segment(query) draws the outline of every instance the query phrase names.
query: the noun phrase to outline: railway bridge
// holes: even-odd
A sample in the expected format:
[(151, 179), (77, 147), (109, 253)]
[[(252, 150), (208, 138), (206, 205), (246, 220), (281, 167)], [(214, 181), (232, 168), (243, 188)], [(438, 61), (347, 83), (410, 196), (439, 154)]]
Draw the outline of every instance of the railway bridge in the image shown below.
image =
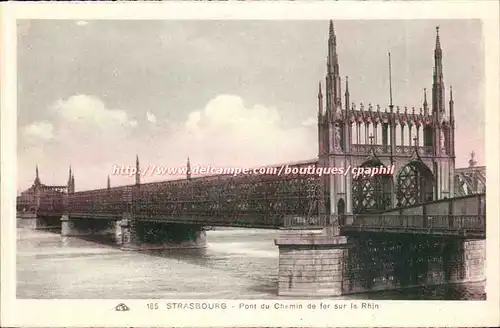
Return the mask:
[[(336, 37), (333, 22), (329, 22), (328, 57), (324, 99), (322, 82), (318, 91), (318, 158), (287, 164), (292, 174), (229, 174), (192, 178), (188, 159), (186, 177), (182, 179), (141, 184), (139, 158), (136, 157), (135, 185), (111, 187), (109, 176), (106, 189), (76, 191), (74, 175), (70, 168), (67, 186), (45, 186), (40, 181), (37, 167), (34, 185), (18, 197), (18, 213), (36, 226), (60, 226), (62, 236), (108, 235), (125, 249), (188, 247), (206, 247), (206, 227), (229, 227), (275, 229), (280, 230), (275, 242), (279, 250), (278, 294), (292, 296), (327, 296), (386, 289), (484, 280), (486, 217), (486, 167), (477, 167), (473, 155), (468, 168), (455, 169), (455, 111), (451, 86), (449, 93), (449, 106), (445, 106), (441, 42), (437, 28), (432, 93), (432, 103), (429, 107), (425, 88), (420, 113), (393, 105), (391, 89), (389, 106), (383, 110), (378, 106), (351, 105), (347, 76), (342, 100)], [(271, 165), (269, 172), (281, 172), (283, 165)], [(358, 174), (372, 171), (377, 167), (382, 174)], [(333, 173), (333, 168), (345, 168), (341, 175)], [(325, 174), (306, 174), (321, 169)]]

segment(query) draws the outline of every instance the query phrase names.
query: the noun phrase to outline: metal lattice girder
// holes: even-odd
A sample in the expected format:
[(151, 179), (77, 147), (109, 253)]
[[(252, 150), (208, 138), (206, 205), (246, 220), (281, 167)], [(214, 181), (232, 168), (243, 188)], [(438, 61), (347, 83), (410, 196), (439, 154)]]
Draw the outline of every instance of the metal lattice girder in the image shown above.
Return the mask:
[(306, 216), (311, 214), (311, 204), (317, 202), (321, 179), (314, 175), (289, 175), (284, 176), (270, 175), (251, 175), (203, 177), (185, 180), (168, 181), (131, 186), (80, 192), (68, 195), (68, 211), (75, 213), (115, 214), (120, 215), (130, 209), (137, 219), (173, 220), (181, 220), (187, 218), (208, 224), (215, 220), (229, 225), (233, 222), (237, 225), (245, 223), (263, 226), (280, 225), (286, 215)]
[(122, 213), (127, 211), (127, 195), (128, 191), (127, 187), (118, 187), (114, 188), (94, 190), (90, 191), (85, 191), (73, 193), (68, 195), (68, 202), (67, 209), (69, 213), (85, 213), (108, 214), (114, 214), (121, 215)]
[[(353, 213), (363, 213), (380, 212), (390, 208), (391, 206), (392, 187), (391, 177), (386, 175), (380, 175), (368, 176), (361, 175), (353, 180), (352, 190), (353, 204)], [(380, 161), (371, 160), (362, 164), (361, 167), (378, 167), (382, 165)]]
[(64, 194), (60, 193), (62, 194), (57, 194), (41, 195), (40, 198), (40, 204), (38, 208), (39, 213), (40, 212), (47, 213), (62, 213), (64, 210)]
[(398, 206), (403, 207), (425, 202), (433, 199), (433, 192), (434, 178), (432, 173), (428, 167), (421, 162), (414, 161), (409, 163), (400, 170), (397, 179), (397, 194)]

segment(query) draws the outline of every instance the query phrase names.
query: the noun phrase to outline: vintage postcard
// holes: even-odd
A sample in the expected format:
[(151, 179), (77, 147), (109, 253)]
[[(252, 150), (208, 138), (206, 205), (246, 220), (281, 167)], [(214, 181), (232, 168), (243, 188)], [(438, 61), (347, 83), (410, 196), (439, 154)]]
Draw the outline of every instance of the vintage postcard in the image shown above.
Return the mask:
[(483, 326), (498, 325), (498, 153), (499, 23), (497, 2), (436, 2), (333, 3), (263, 3), (66, 4), (9, 4), (2, 13), (1, 194), (2, 254), (2, 326), (223, 327)]

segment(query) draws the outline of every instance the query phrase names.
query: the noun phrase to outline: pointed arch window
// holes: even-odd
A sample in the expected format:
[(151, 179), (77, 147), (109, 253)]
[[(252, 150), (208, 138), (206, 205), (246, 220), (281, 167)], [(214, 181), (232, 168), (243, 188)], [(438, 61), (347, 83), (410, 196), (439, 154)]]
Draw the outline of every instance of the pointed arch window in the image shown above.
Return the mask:
[(399, 207), (403, 207), (426, 202), (433, 200), (433, 193), (434, 177), (430, 169), (421, 161), (412, 161), (403, 167), (399, 172), (397, 178), (397, 199), (398, 203), (396, 205)]
[[(352, 194), (353, 200), (353, 212), (357, 214), (366, 213), (377, 213), (391, 208), (392, 188), (392, 177), (389, 175), (383, 175), (377, 174), (372, 177), (368, 175), (362, 175), (354, 179), (353, 180)], [(359, 167), (379, 167), (384, 165), (377, 159), (373, 158), (364, 163)]]

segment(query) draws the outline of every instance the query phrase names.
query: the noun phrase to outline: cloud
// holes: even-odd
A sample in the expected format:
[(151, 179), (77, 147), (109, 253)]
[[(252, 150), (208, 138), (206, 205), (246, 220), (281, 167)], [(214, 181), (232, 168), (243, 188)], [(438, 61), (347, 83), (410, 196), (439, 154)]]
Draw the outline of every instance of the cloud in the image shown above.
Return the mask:
[(24, 131), (24, 135), (29, 139), (33, 139), (35, 140), (40, 139), (44, 141), (46, 141), (52, 139), (54, 135), (53, 132), (54, 129), (52, 124), (50, 122), (46, 121), (38, 121), (40, 122), (35, 122), (30, 124), (23, 129)]
[(52, 108), (60, 119), (69, 123), (74, 123), (82, 125), (89, 125), (108, 129), (110, 125), (123, 127), (124, 128), (137, 126), (137, 121), (130, 119), (125, 111), (121, 110), (107, 108), (105, 104), (97, 97), (86, 95), (76, 95), (64, 100), (57, 101), (53, 104)]
[(308, 154), (314, 158), (314, 152), (310, 152), (311, 148), (315, 150), (314, 140), (310, 140), (314, 135), (314, 131), (304, 127), (284, 128), (281, 124), (281, 118), (277, 109), (273, 107), (257, 104), (248, 107), (240, 96), (223, 94), (215, 97), (207, 103), (203, 110), (190, 112), (184, 124), (185, 130), (174, 136), (174, 143), (188, 151), (192, 159), (191, 163), (226, 165), (250, 166), (290, 161), (292, 159), (303, 159)]
[(32, 170), (33, 162), (38, 163), (53, 180), (44, 183), (62, 184), (60, 173), (67, 170), (67, 166), (71, 163), (82, 172), (86, 173), (82, 182), (89, 182), (88, 187), (95, 187), (92, 182), (103, 170), (104, 163), (112, 161), (121, 162), (128, 154), (127, 146), (134, 133), (137, 121), (130, 117), (125, 111), (117, 109), (110, 109), (103, 101), (96, 97), (88, 95), (76, 95), (68, 98), (55, 101), (50, 107), (51, 122), (47, 121), (36, 122), (24, 127), (19, 150), (19, 170), (27, 171), (26, 176), (19, 176), (20, 181), (32, 181)]
[(316, 125), (317, 123), (317, 119), (313, 117), (311, 117), (307, 119), (302, 122), (302, 125), (306, 127)]
[(148, 111), (146, 114), (147, 119), (149, 122), (156, 123), (157, 120), (156, 115)]
[(184, 125), (188, 131), (196, 131), (200, 128), (199, 127), (198, 125), (201, 119), (201, 112), (197, 111), (195, 112), (191, 112), (188, 116), (188, 118)]

